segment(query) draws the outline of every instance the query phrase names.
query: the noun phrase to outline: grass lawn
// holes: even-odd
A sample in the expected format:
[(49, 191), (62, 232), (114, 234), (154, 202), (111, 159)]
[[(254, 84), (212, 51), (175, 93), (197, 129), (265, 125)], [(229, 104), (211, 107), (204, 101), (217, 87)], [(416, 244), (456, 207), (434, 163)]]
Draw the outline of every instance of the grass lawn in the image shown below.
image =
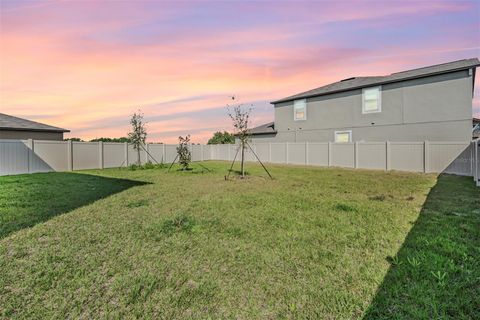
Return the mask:
[(324, 319), (480, 319), (480, 188), (474, 187), (472, 178), (390, 172), (269, 165), (275, 180), (269, 180), (259, 165), (248, 164), (250, 179), (227, 181), (223, 179), (229, 164), (225, 162), (204, 162), (213, 172), (180, 172), (163, 169), (137, 170), (115, 169), (0, 177), (0, 315), (4, 318), (208, 318), (269, 319), (275, 318)]

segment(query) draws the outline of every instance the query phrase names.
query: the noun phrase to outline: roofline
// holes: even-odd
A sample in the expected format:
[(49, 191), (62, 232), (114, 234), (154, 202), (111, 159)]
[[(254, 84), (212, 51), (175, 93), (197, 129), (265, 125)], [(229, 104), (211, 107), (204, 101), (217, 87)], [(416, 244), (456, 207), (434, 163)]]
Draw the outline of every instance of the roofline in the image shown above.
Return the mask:
[(40, 129), (20, 128), (4, 127), (0, 127), (0, 130), (11, 131), (23, 131), (42, 132), (63, 133), (70, 132), (70, 130), (62, 129), (61, 128), (57, 129)]
[(416, 79), (427, 77), (435, 75), (450, 73), (463, 70), (467, 70), (473, 68), (480, 66), (480, 63), (469, 66), (466, 66), (448, 70), (442, 71), (433, 72), (425, 74), (407, 77), (400, 79), (394, 80), (390, 80), (375, 82), (368, 85), (362, 85), (348, 88), (344, 89), (335, 90), (324, 93), (316, 94), (312, 94), (303, 96), (295, 97), (289, 97), (277, 100), (271, 102), (269, 103), (274, 105), (279, 103), (293, 101), (297, 99), (303, 99), (321, 96), (327, 95), (340, 92), (345, 92), (368, 87), (373, 86), (385, 84), (400, 82)]

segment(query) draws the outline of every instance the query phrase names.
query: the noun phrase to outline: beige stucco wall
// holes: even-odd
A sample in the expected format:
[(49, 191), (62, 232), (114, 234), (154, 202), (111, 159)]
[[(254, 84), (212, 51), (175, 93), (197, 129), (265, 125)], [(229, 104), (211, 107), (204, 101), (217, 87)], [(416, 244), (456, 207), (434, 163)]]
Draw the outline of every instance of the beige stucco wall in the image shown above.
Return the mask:
[(49, 132), (24, 131), (6, 130), (0, 130), (0, 139), (19, 139), (24, 140), (28, 139), (43, 140), (56, 140), (60, 141), (63, 140), (63, 133)]

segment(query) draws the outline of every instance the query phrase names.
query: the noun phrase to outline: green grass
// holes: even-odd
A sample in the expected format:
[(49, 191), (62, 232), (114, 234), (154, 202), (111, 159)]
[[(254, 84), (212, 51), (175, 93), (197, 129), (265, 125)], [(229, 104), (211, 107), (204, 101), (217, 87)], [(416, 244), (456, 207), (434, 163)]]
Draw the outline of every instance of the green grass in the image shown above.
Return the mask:
[(270, 180), (258, 165), (248, 164), (249, 179), (224, 181), (229, 163), (204, 162), (211, 172), (197, 168), (189, 173), (163, 169), (137, 170), (110, 170), (0, 177), (0, 211), (3, 238), (0, 242), (0, 314), (5, 318), (212, 318), (268, 319), (272, 318), (349, 319), (479, 318), (480, 284), (480, 188), (475, 188), (470, 178), (404, 173), (269, 165), (275, 180)]

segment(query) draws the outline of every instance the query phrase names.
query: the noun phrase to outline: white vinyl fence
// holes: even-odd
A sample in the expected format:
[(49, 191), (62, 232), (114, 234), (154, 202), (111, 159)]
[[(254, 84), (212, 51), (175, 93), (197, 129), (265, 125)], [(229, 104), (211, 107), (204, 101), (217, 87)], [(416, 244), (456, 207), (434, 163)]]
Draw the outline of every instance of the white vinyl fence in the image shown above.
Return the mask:
[[(480, 171), (479, 139), (471, 142), (367, 142), (345, 143), (314, 142), (284, 143), (262, 143), (252, 144), (252, 148), (262, 162), (273, 163), (325, 166), (385, 170), (396, 170), (418, 172), (442, 172), (468, 176), (472, 176), (478, 182)], [(137, 163), (137, 152), (132, 146), (124, 143), (81, 142), (29, 140), (0, 140), (0, 175), (41, 172), (108, 168), (126, 166)], [(192, 161), (217, 160), (233, 161), (238, 145), (191, 145)], [(147, 144), (141, 152), (141, 162), (158, 162), (171, 163), (176, 157), (176, 145), (156, 144)], [(256, 157), (251, 150), (246, 150), (246, 161), (256, 161)]]

